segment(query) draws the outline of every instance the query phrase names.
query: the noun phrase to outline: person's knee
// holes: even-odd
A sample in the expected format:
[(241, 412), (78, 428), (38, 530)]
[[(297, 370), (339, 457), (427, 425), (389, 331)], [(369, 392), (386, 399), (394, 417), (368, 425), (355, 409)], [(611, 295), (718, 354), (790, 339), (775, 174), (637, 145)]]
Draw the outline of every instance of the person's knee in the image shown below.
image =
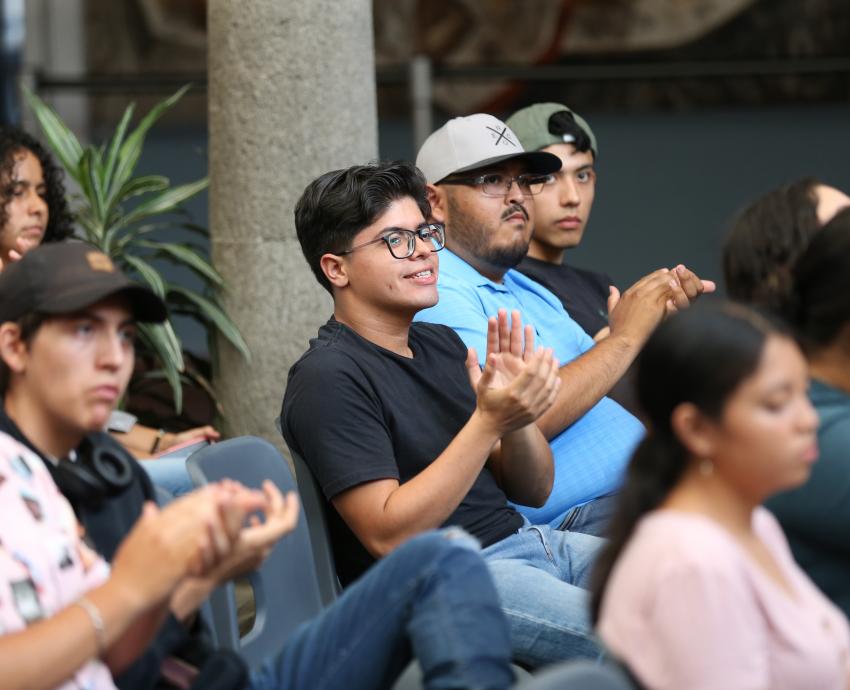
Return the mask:
[(411, 539), (402, 546), (400, 550), (415, 552), (419, 554), (430, 562), (437, 560), (445, 555), (460, 551), (480, 553), (480, 543), (460, 527), (451, 527), (442, 529), (429, 531), (416, 536)]
[(409, 557), (428, 564), (438, 573), (465, 571), (472, 569), (487, 570), (481, 555), (480, 542), (462, 529), (454, 527), (439, 530), (431, 531), (413, 538), (405, 544), (402, 548), (409, 552)]

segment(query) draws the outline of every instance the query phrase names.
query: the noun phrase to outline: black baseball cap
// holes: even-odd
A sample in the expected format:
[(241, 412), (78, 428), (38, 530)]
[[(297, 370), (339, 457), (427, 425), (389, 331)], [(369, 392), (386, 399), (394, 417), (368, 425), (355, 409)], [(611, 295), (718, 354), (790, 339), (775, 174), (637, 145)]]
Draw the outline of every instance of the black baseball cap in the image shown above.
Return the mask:
[(168, 317), (164, 301), (151, 290), (128, 279), (106, 254), (82, 242), (69, 241), (42, 245), (26, 253), (22, 259), (7, 266), (0, 274), (0, 322), (15, 321), (29, 313), (56, 315), (73, 313), (114, 295), (121, 295), (127, 299), (135, 319), (140, 322), (162, 322)]

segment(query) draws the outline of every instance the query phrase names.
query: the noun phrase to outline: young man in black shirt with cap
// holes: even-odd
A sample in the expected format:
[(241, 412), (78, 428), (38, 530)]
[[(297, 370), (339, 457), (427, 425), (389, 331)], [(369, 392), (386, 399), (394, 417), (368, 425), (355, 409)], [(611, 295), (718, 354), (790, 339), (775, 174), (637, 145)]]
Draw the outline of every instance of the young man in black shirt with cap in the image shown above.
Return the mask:
[(552, 103), (540, 103), (519, 110), (504, 122), (513, 130), (525, 151), (543, 151), (557, 156), (561, 161), (561, 169), (547, 176), (547, 183), (541, 193), (533, 197), (534, 211), (534, 228), (526, 257), (516, 266), (517, 270), (545, 286), (558, 297), (571, 317), (594, 339), (608, 333), (608, 307), (613, 281), (606, 273), (574, 267), (564, 262), (566, 252), (580, 244), (589, 220), (595, 196), (596, 176), (595, 166), (598, 150), (596, 137), (586, 120), (563, 105)]

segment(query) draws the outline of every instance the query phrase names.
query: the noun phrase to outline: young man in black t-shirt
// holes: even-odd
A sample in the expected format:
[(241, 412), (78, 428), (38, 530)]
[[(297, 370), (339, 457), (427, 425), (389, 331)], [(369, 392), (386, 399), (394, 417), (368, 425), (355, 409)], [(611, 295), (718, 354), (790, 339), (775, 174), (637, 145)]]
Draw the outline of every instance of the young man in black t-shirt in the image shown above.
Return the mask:
[(296, 227), (304, 254), (317, 279), (334, 297), (334, 313), (290, 372), (281, 414), (283, 434), (291, 450), (305, 458), (331, 506), (331, 529), (341, 577), (347, 584), (369, 564), (422, 531), (447, 525), (461, 526), (480, 541), (510, 624), (515, 658), (533, 667), (564, 658), (599, 654), (587, 620), (585, 587), (600, 539), (528, 524), (509, 504), (542, 505), (551, 490), (554, 469), (550, 447), (533, 421), (549, 407), (557, 394), (557, 363), (550, 350), (533, 349), (534, 328), (521, 326), (519, 313), (490, 319), (485, 368), (479, 369), (478, 358), (449, 327), (412, 322), (415, 313), (437, 303), (438, 252), (446, 242), (442, 226), (425, 222), (430, 213), (423, 175), (408, 163), (362, 165), (328, 173), (309, 184), (296, 207)]
[[(94, 548), (109, 560), (153, 496), (150, 481), (138, 463), (101, 429), (126, 388), (133, 366), (135, 322), (160, 322), (166, 318), (166, 306), (153, 292), (129, 281), (107, 256), (89, 246), (77, 242), (39, 246), (0, 274), (0, 430), (18, 439), (42, 458), (75, 510)], [(469, 537), (452, 534), (429, 534), (412, 541), (379, 564), (320, 615), (294, 632), (250, 674), (249, 681), (217, 675), (219, 686), (267, 690), (339, 687), (361, 690), (390, 687), (414, 653), (421, 664), (428, 688), (508, 688), (513, 682), (508, 634), (489, 572)], [(179, 651), (190, 636), (183, 627), (214, 587), (256, 568), (282, 535), (294, 528), (298, 509), (295, 495), (285, 498), (270, 484), (263, 487), (266, 500), (252, 503), (264, 513), (264, 522), (245, 525), (223, 559), (201, 577), (183, 578), (165, 601), (150, 611), (149, 638), (137, 637), (133, 651), (144, 654), (114, 679), (121, 690), (152, 690), (158, 683), (163, 658)], [(215, 535), (212, 521), (202, 512), (189, 514), (189, 524), (200, 524), (208, 539)], [(95, 610), (92, 619), (99, 622), (99, 638), (110, 631), (109, 611)], [(197, 492), (174, 503), (192, 506), (205, 498)], [(200, 663), (209, 653), (193, 645), (192, 661)], [(359, 635), (352, 635), (352, 620), (362, 625)], [(104, 451), (113, 455), (112, 462), (103, 462)], [(168, 619), (154, 638), (157, 624)]]
[(548, 182), (541, 193), (533, 197), (534, 209), (534, 228), (527, 255), (517, 266), (518, 270), (546, 287), (558, 297), (570, 316), (593, 338), (603, 337), (608, 331), (608, 302), (613, 282), (607, 274), (574, 267), (564, 262), (566, 251), (579, 245), (589, 220), (595, 195), (597, 144), (594, 134), (585, 120), (565, 106), (553, 103), (541, 103), (522, 109), (509, 118), (506, 123), (516, 135), (526, 152), (541, 150), (559, 157), (563, 166), (560, 170), (548, 176)]

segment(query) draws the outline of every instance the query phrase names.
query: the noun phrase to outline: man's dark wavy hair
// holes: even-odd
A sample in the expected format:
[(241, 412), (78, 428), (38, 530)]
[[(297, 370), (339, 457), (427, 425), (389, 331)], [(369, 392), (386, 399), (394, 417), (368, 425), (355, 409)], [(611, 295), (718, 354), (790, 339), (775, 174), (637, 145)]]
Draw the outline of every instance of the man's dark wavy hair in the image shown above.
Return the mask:
[(38, 159), (42, 169), (46, 190), (46, 201), (48, 208), (48, 222), (42, 242), (56, 242), (69, 238), (73, 233), (73, 219), (68, 206), (63, 180), (64, 172), (44, 146), (36, 139), (21, 129), (4, 125), (0, 129), (0, 228), (4, 227), (7, 221), (7, 206), (12, 196), (12, 181), (16, 155), (28, 150)]
[(426, 220), (430, 217), (430, 205), (427, 199), (425, 178), (415, 166), (404, 161), (378, 162), (327, 172), (312, 181), (306, 188), (295, 207), (295, 222), (297, 235), (304, 255), (318, 282), (332, 295), (332, 289), (320, 265), (322, 255), (329, 252), (336, 253), (349, 249), (356, 234), (376, 221), (394, 201), (407, 197), (413, 198)]

